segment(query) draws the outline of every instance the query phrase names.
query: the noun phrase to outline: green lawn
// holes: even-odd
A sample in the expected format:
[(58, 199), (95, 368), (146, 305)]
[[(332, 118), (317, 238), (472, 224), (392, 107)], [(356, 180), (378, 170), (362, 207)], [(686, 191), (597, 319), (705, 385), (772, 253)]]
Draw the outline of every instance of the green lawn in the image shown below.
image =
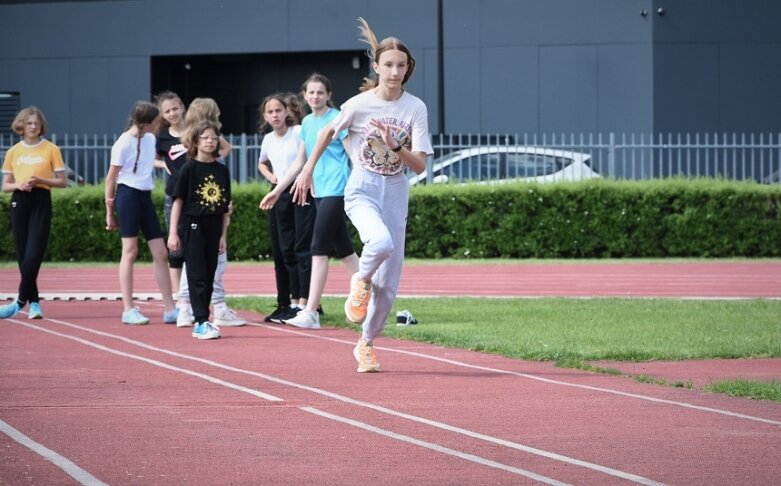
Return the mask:
[[(520, 359), (553, 361), (560, 366), (606, 371), (591, 367), (585, 362), (601, 360), (635, 361), (696, 359), (781, 357), (781, 300), (698, 300), (599, 298), (587, 299), (565, 298), (402, 298), (398, 299), (394, 312), (408, 308), (420, 323), (414, 326), (398, 327), (392, 318), (385, 330), (385, 336), (489, 353)], [(359, 327), (345, 323), (343, 312), (343, 298), (325, 298), (323, 304), (326, 314), (321, 321), (321, 325), (349, 328), (359, 331)], [(273, 298), (231, 298), (234, 307), (265, 313), (274, 307)], [(770, 399), (781, 400), (777, 384), (770, 387)], [(767, 399), (764, 391), (749, 395)]]

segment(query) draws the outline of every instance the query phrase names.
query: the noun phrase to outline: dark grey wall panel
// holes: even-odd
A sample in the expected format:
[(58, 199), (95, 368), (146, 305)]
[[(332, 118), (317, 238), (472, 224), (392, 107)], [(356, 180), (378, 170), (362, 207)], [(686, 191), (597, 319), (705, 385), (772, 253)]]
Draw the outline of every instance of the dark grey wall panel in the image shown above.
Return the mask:
[(655, 42), (781, 42), (781, 31), (778, 27), (778, 23), (781, 18), (781, 1), (771, 0), (654, 0), (655, 7), (664, 9), (666, 14), (662, 17), (655, 15), (654, 32)]
[(663, 44), (654, 46), (654, 96), (655, 130), (661, 132), (711, 132), (720, 130), (718, 101), (719, 97), (718, 83), (719, 77), (719, 47), (714, 44)]
[(650, 134), (653, 130), (653, 57), (651, 44), (600, 45), (598, 55), (598, 122), (596, 130), (606, 133), (646, 132)]
[(472, 96), (480, 96), (480, 123), (478, 131), (494, 133), (536, 133), (539, 129), (539, 115), (538, 108), (539, 90), (537, 73), (538, 57), (538, 49), (534, 47), (496, 47), (480, 49), (480, 70), (471, 69), (471, 75), (479, 74), (477, 81), (479, 88)]
[[(94, 131), (105, 125), (122, 128), (132, 101), (152, 95), (152, 66), (165, 57), (205, 55), (290, 55), (290, 63), (298, 63), (308, 55), (344, 53), (350, 58), (367, 47), (357, 40), (356, 16), (367, 17), (380, 39), (393, 34), (406, 42), (420, 63), (408, 89), (428, 103), (432, 133), (439, 130), (437, 116), (440, 84), (445, 85), (445, 128), (448, 132), (511, 131), (551, 132), (766, 130), (780, 132), (781, 30), (776, 25), (781, 15), (781, 0), (443, 0), (445, 79), (437, 78), (437, 0), (399, 0), (392, 2), (353, 0), (130, 0), (124, 1), (0, 4), (0, 90), (20, 91), (22, 104), (48, 105), (47, 114), (61, 132)], [(270, 87), (298, 76), (296, 71), (269, 84), (277, 74), (260, 64), (251, 76), (227, 80), (243, 98), (230, 98), (239, 120)], [(339, 79), (350, 80), (352, 72), (340, 70), (341, 58), (326, 65)], [(217, 91), (211, 79), (198, 87), (200, 96)], [(165, 73), (155, 71), (155, 89), (164, 84)], [(36, 35), (28, 35), (28, 25), (36, 25)], [(340, 85), (340, 95), (349, 93)]]
[(479, 49), (473, 48), (471, 49), (448, 49), (445, 53), (445, 86), (444, 90), (446, 110), (446, 127), (448, 132), (455, 133), (479, 133), (479, 127), (481, 99), (479, 98), (477, 68), (480, 64), (479, 55)]
[(69, 75), (69, 61), (58, 59), (41, 59), (37, 60), (0, 60), (0, 91), (20, 92), (20, 107), (36, 105), (43, 111), (49, 123), (50, 132), (61, 133), (70, 130), (69, 119), (70, 108), (69, 103), (69, 96), (72, 88)]
[(719, 84), (720, 130), (728, 132), (781, 132), (779, 121), (781, 117), (781, 44), (728, 44), (720, 47)]
[(544, 133), (577, 133), (597, 130), (598, 112), (598, 95), (597, 46), (555, 46), (541, 48), (539, 72), (540, 80), (540, 131)]
[(102, 134), (117, 131), (117, 126), (112, 126), (107, 110), (99, 108), (110, 105), (110, 94), (109, 65), (111, 61), (107, 58), (83, 58), (70, 60), (70, 83), (73, 88), (70, 92), (70, 115), (69, 126), (73, 127), (77, 126), (81, 128), (80, 134)]
[[(596, 4), (596, 34), (598, 43), (607, 44), (614, 44), (635, 43), (648, 44), (652, 41), (652, 37), (654, 17), (651, 13), (653, 0), (599, 0)], [(646, 11), (647, 15), (641, 16), (642, 9)]]
[(121, 133), (126, 127), (132, 105), (139, 100), (150, 100), (152, 95), (149, 91), (149, 83), (150, 75), (148, 58), (142, 57), (111, 58), (108, 68), (109, 88), (109, 97), (105, 109), (108, 114), (108, 118), (111, 129), (106, 131), (110, 133)]
[(539, 2), (540, 7), (539, 20), (539, 35), (538, 42), (543, 45), (580, 44), (595, 44), (599, 36), (597, 25), (597, 5), (600, 0), (554, 0), (545, 2)]

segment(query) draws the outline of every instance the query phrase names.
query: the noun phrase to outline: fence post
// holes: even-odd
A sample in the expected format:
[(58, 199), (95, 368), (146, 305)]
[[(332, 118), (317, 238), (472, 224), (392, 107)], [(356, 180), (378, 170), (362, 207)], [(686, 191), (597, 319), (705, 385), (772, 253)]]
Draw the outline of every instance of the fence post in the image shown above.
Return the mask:
[(244, 132), (240, 136), (239, 159), (239, 177), (238, 179), (240, 183), (246, 183), (248, 180), (247, 162), (248, 156), (247, 140), (247, 136)]
[(615, 135), (612, 131), (609, 134), (608, 163), (608, 170), (610, 178), (615, 178), (615, 156), (616, 148)]

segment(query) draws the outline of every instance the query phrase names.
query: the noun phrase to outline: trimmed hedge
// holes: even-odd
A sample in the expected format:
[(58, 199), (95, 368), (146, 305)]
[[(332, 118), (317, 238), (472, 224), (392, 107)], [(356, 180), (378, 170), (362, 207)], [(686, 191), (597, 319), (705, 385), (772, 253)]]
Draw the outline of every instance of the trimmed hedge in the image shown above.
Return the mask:
[(781, 255), (781, 187), (706, 179), (692, 180), (617, 181), (600, 180), (544, 185), (522, 183), (488, 186), (464, 186), (448, 185), (413, 189), (411, 196), (406, 255), (424, 258), (556, 258), (651, 257), (771, 257)]
[[(422, 258), (581, 258), (660, 257), (781, 257), (781, 187), (748, 183), (701, 179), (690, 180), (613, 181), (597, 180), (561, 184), (444, 185), (415, 187), (411, 190), (406, 251), (407, 256)], [(120, 256), (119, 234), (106, 232), (102, 185), (53, 191), (54, 211), (51, 236), (46, 258), (53, 261), (118, 261)], [(229, 255), (232, 260), (270, 260), (271, 254), (266, 214), (258, 209), (258, 204), (269, 188), (264, 183), (233, 186), (235, 210), (229, 234)], [(10, 194), (1, 193), (0, 200), (5, 215), (0, 216), (0, 258), (8, 262), (15, 258), (8, 214)], [(160, 186), (152, 193), (162, 221), (163, 194)], [(146, 245), (141, 245), (139, 259), (150, 260)], [(356, 249), (361, 247), (353, 230)]]

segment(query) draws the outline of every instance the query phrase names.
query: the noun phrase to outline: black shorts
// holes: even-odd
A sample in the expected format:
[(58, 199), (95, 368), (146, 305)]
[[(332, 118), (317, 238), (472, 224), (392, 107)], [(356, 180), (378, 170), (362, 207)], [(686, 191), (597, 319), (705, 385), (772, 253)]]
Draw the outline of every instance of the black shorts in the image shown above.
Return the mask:
[(123, 184), (119, 184), (116, 191), (115, 202), (119, 220), (120, 234), (122, 238), (137, 237), (141, 231), (147, 241), (163, 237), (163, 233), (158, 216), (151, 197), (151, 191), (144, 191), (132, 188)]
[(353, 254), (354, 250), (348, 229), (346, 215), (344, 211), (344, 197), (340, 196), (315, 198), (316, 213), (311, 246), (311, 252), (313, 256), (329, 256), (341, 259)]

